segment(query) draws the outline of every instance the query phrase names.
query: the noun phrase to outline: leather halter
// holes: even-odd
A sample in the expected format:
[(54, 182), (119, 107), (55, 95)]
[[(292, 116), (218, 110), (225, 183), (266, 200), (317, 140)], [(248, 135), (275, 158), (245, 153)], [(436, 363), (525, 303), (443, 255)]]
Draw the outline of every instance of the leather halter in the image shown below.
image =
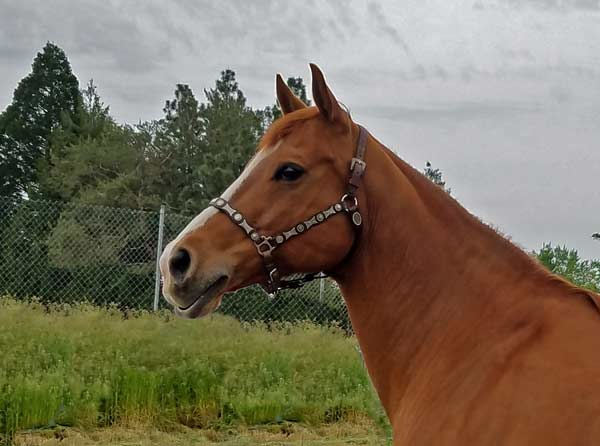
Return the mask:
[(350, 176), (348, 181), (346, 193), (342, 196), (340, 200), (289, 229), (278, 234), (270, 236), (261, 235), (254, 227), (249, 224), (241, 212), (236, 209), (225, 199), (220, 197), (212, 200), (209, 205), (224, 213), (238, 226), (244, 231), (254, 244), (264, 263), (267, 274), (267, 284), (262, 286), (271, 297), (279, 290), (289, 288), (296, 288), (304, 283), (325, 276), (321, 274), (307, 274), (303, 278), (294, 280), (283, 280), (275, 263), (272, 252), (291, 238), (295, 237), (324, 222), (335, 215), (344, 212), (351, 216), (351, 220), (356, 229), (362, 225), (362, 217), (358, 209), (358, 199), (356, 194), (366, 167), (364, 159), (367, 139), (367, 131), (359, 125), (359, 134), (356, 152), (350, 163)]

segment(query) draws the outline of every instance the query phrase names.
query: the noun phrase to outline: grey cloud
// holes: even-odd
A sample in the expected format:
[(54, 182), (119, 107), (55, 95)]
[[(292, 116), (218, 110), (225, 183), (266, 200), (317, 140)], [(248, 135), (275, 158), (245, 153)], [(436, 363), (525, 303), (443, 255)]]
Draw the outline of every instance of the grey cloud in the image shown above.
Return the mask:
[(519, 66), (510, 68), (501, 68), (492, 73), (487, 73), (480, 72), (480, 74), (487, 76), (493, 76), (499, 79), (505, 79), (509, 78), (535, 80), (546, 78), (551, 75), (557, 75), (596, 81), (600, 81), (600, 69), (596, 69), (564, 63), (554, 64), (545, 64), (530, 66)]
[(501, 0), (505, 3), (517, 8), (528, 7), (549, 11), (564, 11), (575, 10), (596, 11), (600, 10), (600, 0)]
[(421, 80), (425, 80), (427, 77), (427, 73), (425, 69), (422, 64), (416, 64), (412, 71), (416, 79)]
[(363, 84), (384, 83), (392, 81), (419, 82), (437, 79), (445, 81), (453, 78), (457, 78), (457, 75), (448, 69), (439, 65), (425, 66), (421, 64), (416, 64), (411, 68), (390, 70), (389, 68), (381, 67), (374, 71), (369, 67), (346, 67), (340, 71), (334, 67), (328, 72), (332, 76), (344, 80), (348, 80), (353, 84)]
[(413, 61), (415, 61), (415, 56), (406, 42), (400, 34), (398, 30), (388, 23), (384, 13), (382, 7), (379, 3), (371, 2), (368, 5), (367, 10), (370, 18), (375, 22), (376, 26), (375, 30), (385, 35), (402, 48), (406, 54)]
[(347, 40), (345, 35), (341, 27), (339, 27), (334, 19), (331, 18), (327, 20), (327, 25), (340, 42), (343, 42)]
[(351, 32), (355, 30), (360, 29), (358, 22), (354, 18), (354, 10), (348, 1), (334, 0), (328, 0), (326, 3), (330, 9), (334, 16), (336, 21), (339, 21), (342, 26), (347, 30)]
[(498, 48), (497, 47), (497, 51), (501, 58), (510, 62), (519, 62), (523, 61), (528, 62), (534, 60), (534, 57), (530, 50), (526, 49)]
[(435, 104), (416, 106), (411, 107), (407, 106), (363, 106), (355, 107), (355, 110), (367, 116), (392, 120), (407, 121), (419, 121), (435, 123), (440, 120), (454, 120), (463, 121), (475, 119), (507, 117), (513, 117), (518, 114), (527, 113), (535, 113), (540, 111), (540, 106), (537, 104), (532, 104), (513, 102), (495, 102), (488, 101), (484, 102), (458, 102), (443, 104)]
[(340, 29), (328, 26), (328, 20), (332, 19), (326, 12), (317, 8), (299, 8), (297, 4), (286, 2), (274, 2), (263, 0), (236, 3), (203, 1), (191, 2), (179, 0), (175, 3), (185, 14), (193, 19), (198, 30), (205, 30), (202, 34), (206, 40), (204, 44), (221, 46), (246, 44), (251, 43), (254, 49), (260, 52), (279, 54), (301, 54), (307, 47), (317, 51), (326, 37), (325, 32), (340, 33)]
[(442, 67), (438, 65), (436, 65), (433, 69), (433, 75), (438, 78), (442, 80), (447, 80), (449, 77), (447, 70)]
[[(116, 13), (114, 4), (89, 1), (68, 2), (64, 0), (50, 3), (40, 3), (34, 8), (26, 2), (3, 2), (0, 6), (3, 12), (0, 18), (0, 53), (6, 58), (14, 57), (21, 49), (34, 47), (40, 49), (46, 41), (51, 41), (66, 49), (70, 55), (87, 57), (108, 68), (123, 70), (132, 73), (149, 72), (172, 60), (171, 40), (161, 40), (158, 33), (170, 33), (172, 27), (164, 27), (165, 21), (149, 8), (143, 6), (138, 9), (123, 7)], [(156, 34), (150, 39), (145, 29), (141, 29), (140, 22), (155, 30)]]
[(566, 86), (562, 85), (552, 85), (548, 90), (549, 96), (559, 104), (565, 104), (571, 99), (572, 95), (572, 90)]
[[(509, 231), (532, 247), (540, 247), (535, 234), (527, 233), (521, 213), (534, 202), (547, 202), (547, 208), (535, 212), (550, 239), (572, 241), (575, 248), (600, 255), (600, 243), (578, 241), (576, 233), (589, 237), (588, 216), (579, 211), (570, 213), (568, 224), (548, 223), (573, 195), (556, 188), (556, 196), (549, 197), (545, 188), (532, 200), (525, 200), (517, 211), (512, 199), (502, 204), (479, 193), (484, 181), (493, 196), (503, 198), (517, 171), (531, 183), (515, 187), (515, 196), (523, 197), (559, 166), (572, 161), (577, 150), (589, 159), (552, 177), (577, 186), (579, 199), (589, 208), (599, 207), (596, 181), (600, 163), (595, 147), (600, 136), (598, 124), (600, 65), (597, 55), (600, 48), (599, 0), (448, 0), (434, 9), (416, 0), (410, 2), (338, 0), (311, 0), (313, 4), (265, 0), (239, 1), (189, 0), (126, 2), (118, 0), (52, 0), (0, 0), (0, 109), (7, 105), (18, 80), (28, 72), (32, 59), (48, 39), (64, 48), (81, 83), (93, 77), (117, 121), (130, 123), (160, 117), (164, 100), (172, 96), (176, 82), (188, 83), (200, 99), (204, 88), (211, 88), (221, 69), (233, 68), (250, 104), (259, 108), (274, 102), (274, 74), (279, 71), (285, 76), (309, 76), (307, 62), (315, 61), (323, 68), (336, 94), (376, 136), (414, 149), (415, 161), (422, 166), (421, 153), (442, 167), (453, 190), (460, 192), (475, 213), (493, 216), (493, 222), (506, 224)], [(502, 155), (506, 171), (486, 168), (493, 158), (495, 167)], [(530, 166), (551, 159), (549, 167), (533, 172)], [(466, 182), (469, 172), (481, 172), (482, 176)], [(472, 151), (473, 145), (486, 148), (487, 153)], [(533, 160), (528, 167), (523, 164), (523, 157)]]

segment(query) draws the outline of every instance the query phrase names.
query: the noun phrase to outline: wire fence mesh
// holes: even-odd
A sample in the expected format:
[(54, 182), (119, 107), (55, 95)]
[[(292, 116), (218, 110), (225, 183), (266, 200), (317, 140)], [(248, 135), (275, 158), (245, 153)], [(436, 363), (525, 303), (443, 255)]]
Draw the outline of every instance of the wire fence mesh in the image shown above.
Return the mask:
[[(8, 199), (0, 196), (0, 294), (19, 299), (37, 299), (44, 303), (90, 302), (96, 305), (111, 305), (126, 309), (153, 309), (155, 296), (156, 272), (156, 258), (159, 248), (160, 211), (155, 212), (58, 202)], [(270, 299), (259, 286), (253, 286), (240, 290), (225, 297), (219, 311), (243, 321), (309, 321), (325, 324), (337, 324), (349, 332), (351, 328), (344, 302), (335, 283), (325, 279), (309, 283), (300, 289), (280, 291), (274, 299)], [(172, 239), (185, 227), (191, 217), (165, 211), (162, 228), (165, 243)], [(166, 303), (160, 297), (158, 306), (165, 309)]]

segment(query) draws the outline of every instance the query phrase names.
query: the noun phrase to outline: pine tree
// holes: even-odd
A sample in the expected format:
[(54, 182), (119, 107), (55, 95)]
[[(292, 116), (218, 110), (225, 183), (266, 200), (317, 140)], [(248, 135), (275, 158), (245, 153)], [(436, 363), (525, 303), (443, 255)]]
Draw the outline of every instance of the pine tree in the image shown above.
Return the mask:
[(202, 186), (203, 182), (199, 175), (199, 167), (204, 161), (203, 157), (206, 150), (202, 118), (198, 101), (188, 85), (178, 84), (174, 93), (174, 99), (166, 101), (164, 109), (165, 117), (156, 123), (154, 130), (146, 133), (154, 139), (153, 150), (148, 150), (149, 156), (147, 169), (161, 176), (160, 180), (157, 179), (155, 186), (157, 192), (172, 209), (186, 212), (197, 211), (201, 206), (203, 190)]
[[(286, 82), (294, 94), (302, 100), (307, 106), (311, 106), (311, 101), (308, 99), (306, 87), (301, 77), (289, 77)], [(261, 112), (265, 128), (269, 126), (274, 121), (282, 116), (282, 113), (278, 103), (267, 107)]]
[(442, 172), (437, 168), (433, 169), (432, 165), (428, 160), (426, 163), (426, 167), (423, 172), (425, 176), (429, 179), (434, 183), (439, 186), (445, 191), (449, 194), (451, 194), (451, 189), (446, 187), (446, 183), (443, 179)]
[(294, 94), (303, 101), (306, 105), (310, 106), (312, 102), (308, 99), (306, 87), (301, 77), (289, 77), (286, 82)]
[(31, 73), (21, 80), (14, 93), (12, 102), (0, 117), (0, 163), (0, 170), (3, 174), (2, 193), (12, 195), (20, 195), (24, 193), (35, 193), (38, 189), (39, 172), (47, 169), (51, 161), (51, 149), (50, 138), (53, 131), (66, 119), (76, 119), (77, 111), (81, 104), (81, 97), (77, 79), (72, 72), (69, 62), (63, 50), (53, 44), (48, 42), (43, 49), (34, 59)]
[(0, 133), (0, 197), (8, 197), (16, 199), (24, 188), (24, 180), (27, 176), (27, 170), (26, 159), (24, 155), (27, 149), (24, 144), (17, 141), (7, 134)]
[(241, 172), (247, 162), (253, 154), (263, 129), (261, 114), (257, 113), (246, 105), (246, 99), (235, 78), (235, 73), (229, 69), (221, 72), (221, 77), (216, 82), (215, 88), (205, 91), (208, 103), (200, 105), (200, 112), (203, 124), (203, 136), (206, 146), (204, 161), (199, 167), (199, 175), (202, 179), (204, 200), (206, 204), (211, 198), (220, 194)]

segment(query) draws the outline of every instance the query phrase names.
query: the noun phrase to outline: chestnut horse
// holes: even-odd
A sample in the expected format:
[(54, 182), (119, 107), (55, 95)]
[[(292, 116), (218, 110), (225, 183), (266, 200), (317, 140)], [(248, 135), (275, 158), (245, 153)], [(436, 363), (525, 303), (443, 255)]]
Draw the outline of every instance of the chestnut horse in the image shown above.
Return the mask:
[(308, 107), (276, 76), (277, 97), (284, 116), (272, 124), (240, 177), (214, 203), (197, 216), (165, 249), (161, 259), (165, 296), (180, 316), (190, 318), (204, 316), (219, 306), (223, 294), (252, 284), (277, 285), (281, 275), (325, 271), (340, 285), (370, 376), (391, 423), (395, 445), (600, 445), (600, 387), (600, 296), (572, 285), (547, 271), (532, 258), (466, 211), (460, 204), (357, 125), (337, 101), (317, 66), (311, 64), (314, 107)]

